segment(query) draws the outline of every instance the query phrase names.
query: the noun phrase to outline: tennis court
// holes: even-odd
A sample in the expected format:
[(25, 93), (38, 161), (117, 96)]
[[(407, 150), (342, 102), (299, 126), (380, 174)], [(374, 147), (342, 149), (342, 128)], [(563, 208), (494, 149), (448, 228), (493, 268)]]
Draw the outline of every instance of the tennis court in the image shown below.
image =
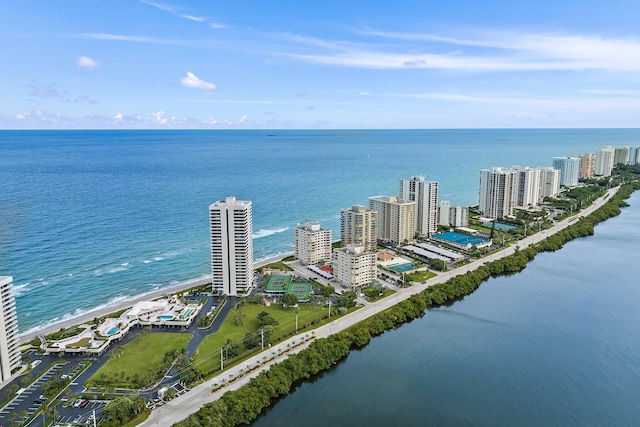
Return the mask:
[(295, 295), (297, 297), (298, 301), (303, 302), (308, 301), (312, 290), (312, 283), (308, 282), (292, 282), (287, 286), (286, 293)]
[(265, 290), (270, 293), (285, 293), (288, 287), (291, 283), (291, 276), (281, 275), (275, 275), (271, 274), (267, 282)]
[(455, 244), (463, 246), (470, 245), (476, 245), (487, 244), (488, 240), (455, 232), (445, 232), (432, 235), (432, 238), (441, 240), (446, 242)]
[(407, 263), (403, 264), (396, 265), (389, 267), (393, 271), (401, 273), (416, 269), (416, 267), (412, 264), (414, 263)]

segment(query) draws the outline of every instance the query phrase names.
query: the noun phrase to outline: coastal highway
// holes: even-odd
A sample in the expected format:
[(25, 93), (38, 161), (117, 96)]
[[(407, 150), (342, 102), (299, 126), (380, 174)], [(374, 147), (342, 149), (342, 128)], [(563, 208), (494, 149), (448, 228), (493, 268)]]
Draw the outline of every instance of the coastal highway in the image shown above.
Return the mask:
[[(238, 389), (247, 384), (249, 380), (267, 369), (274, 363), (280, 362), (290, 355), (298, 352), (305, 348), (315, 339), (322, 338), (344, 330), (369, 317), (402, 301), (432, 285), (445, 282), (451, 278), (476, 269), (485, 263), (505, 257), (514, 253), (516, 246), (524, 249), (560, 231), (570, 225), (577, 218), (590, 214), (604, 204), (606, 200), (618, 191), (619, 187), (615, 187), (576, 215), (559, 222), (550, 228), (523, 239), (514, 245), (458, 268), (438, 275), (422, 284), (400, 289), (393, 295), (369, 305), (309, 332), (298, 335), (280, 343), (223, 372), (219, 375), (195, 387), (189, 392), (181, 395), (153, 411), (150, 416), (141, 426), (169, 426), (184, 419), (204, 405), (220, 398), (225, 392)], [(217, 387), (216, 392), (211, 391)]]

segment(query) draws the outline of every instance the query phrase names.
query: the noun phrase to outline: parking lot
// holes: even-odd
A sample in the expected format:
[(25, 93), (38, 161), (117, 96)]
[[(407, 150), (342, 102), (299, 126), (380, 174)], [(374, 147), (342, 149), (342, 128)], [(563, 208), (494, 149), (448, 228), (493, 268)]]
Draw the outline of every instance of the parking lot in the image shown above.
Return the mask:
[(61, 415), (56, 417), (56, 424), (65, 425), (92, 425), (94, 411), (98, 421), (108, 401), (100, 400), (91, 400), (77, 399), (70, 402)]
[(41, 395), (42, 391), (42, 385), (54, 376), (56, 370), (60, 369), (62, 365), (56, 364), (47, 369), (39, 378), (27, 387), (18, 390), (16, 397), (0, 410), (0, 423), (8, 423), (10, 420), (9, 415), (13, 413), (18, 415), (14, 422), (20, 424), (22, 424), (36, 412), (45, 403), (46, 399)]

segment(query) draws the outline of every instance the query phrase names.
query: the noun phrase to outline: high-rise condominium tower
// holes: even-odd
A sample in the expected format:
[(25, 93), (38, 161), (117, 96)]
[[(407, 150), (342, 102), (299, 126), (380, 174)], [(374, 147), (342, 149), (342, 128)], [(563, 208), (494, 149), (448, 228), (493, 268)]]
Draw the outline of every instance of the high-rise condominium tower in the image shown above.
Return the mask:
[(12, 290), (12, 277), (6, 276), (0, 276), (0, 385), (11, 377), (11, 372), (19, 366), (21, 357), (19, 348), (18, 329), (15, 301)]
[(381, 240), (397, 244), (401, 244), (414, 241), (415, 233), (415, 219), (416, 201), (401, 200), (397, 197), (391, 196), (377, 196), (369, 198), (371, 210), (377, 211), (377, 238)]
[(366, 251), (375, 251), (377, 247), (377, 212), (360, 205), (355, 205), (350, 208), (341, 209), (341, 246), (345, 247), (348, 245), (360, 246), (364, 247)]
[(245, 294), (249, 291), (254, 279), (253, 266), (252, 210), (252, 203), (248, 201), (240, 201), (233, 197), (228, 197), (224, 200), (221, 200), (209, 206), (211, 246), (212, 283), (214, 292), (218, 291), (231, 296)]
[(412, 176), (412, 178), (400, 180), (400, 184), (399, 199), (416, 202), (416, 216), (415, 220), (416, 228), (416, 232), (421, 235), (428, 235), (437, 231), (438, 219), (438, 182), (425, 181), (425, 178), (421, 176)]
[(323, 262), (329, 262), (331, 259), (331, 230), (321, 228), (319, 222), (310, 222), (296, 226), (295, 230), (294, 257), (306, 265), (314, 265)]
[(552, 165), (554, 169), (559, 169), (561, 172), (560, 179), (560, 183), (562, 186), (569, 187), (577, 186), (580, 173), (580, 157), (554, 157)]

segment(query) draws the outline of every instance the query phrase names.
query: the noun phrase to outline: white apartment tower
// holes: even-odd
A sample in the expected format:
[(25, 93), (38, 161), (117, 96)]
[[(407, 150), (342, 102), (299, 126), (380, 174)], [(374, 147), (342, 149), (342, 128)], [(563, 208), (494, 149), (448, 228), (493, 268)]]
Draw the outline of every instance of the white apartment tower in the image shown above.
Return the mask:
[(576, 157), (553, 157), (552, 164), (553, 168), (561, 170), (560, 181), (560, 185), (567, 187), (577, 186), (580, 173), (580, 158)]
[(305, 265), (314, 265), (323, 262), (327, 262), (331, 261), (331, 229), (321, 229), (319, 222), (310, 222), (295, 227), (294, 257), (299, 260)]
[(393, 196), (377, 196), (369, 198), (371, 210), (377, 211), (377, 224), (376, 226), (378, 239), (392, 243), (401, 244), (414, 241), (415, 233), (415, 219), (416, 201), (411, 201), (403, 200)]
[(490, 169), (482, 169), (480, 173), (479, 212), (485, 216), (494, 219), (501, 218), (513, 214), (514, 207), (516, 206), (517, 192), (517, 172), (512, 169), (498, 167), (494, 167)]
[(416, 202), (416, 232), (421, 235), (429, 235), (437, 231), (438, 219), (437, 215), (438, 211), (438, 182), (426, 181), (423, 176), (412, 176), (411, 178), (401, 180), (400, 184), (399, 199)]
[(363, 247), (368, 251), (375, 251), (377, 247), (377, 211), (372, 210), (360, 205), (355, 205), (350, 208), (341, 209), (341, 246), (345, 247), (350, 244)]
[(11, 372), (20, 365), (21, 357), (19, 347), (18, 328), (15, 304), (15, 299), (12, 290), (12, 284), (13, 278), (9, 276), (0, 276), (0, 384), (6, 382), (11, 376)]
[(587, 153), (579, 156), (580, 161), (580, 165), (579, 178), (592, 178), (594, 175), (595, 158), (595, 154), (591, 153)]
[(347, 247), (334, 250), (334, 261), (333, 265), (335, 278), (341, 283), (354, 289), (361, 288), (369, 285), (375, 280), (377, 272), (377, 265), (376, 267), (377, 256), (375, 252), (367, 251), (361, 246), (348, 245)]
[(213, 290), (231, 296), (246, 294), (250, 289), (254, 279), (253, 266), (252, 210), (252, 203), (248, 201), (240, 201), (233, 197), (228, 197), (224, 200), (221, 200), (209, 206), (211, 249), (212, 282)]
[(610, 176), (614, 165), (615, 148), (611, 146), (607, 146), (597, 150), (595, 156), (594, 175), (599, 176)]
[(540, 199), (540, 190), (541, 170), (540, 168), (518, 167), (513, 168), (516, 174), (516, 185), (515, 206), (527, 208), (531, 206), (536, 206)]
[(450, 210), (451, 206), (450, 201), (444, 200), (439, 203), (438, 221), (438, 225), (446, 226), (446, 227), (450, 226)]
[(454, 206), (450, 208), (449, 222), (450, 220), (450, 226), (457, 227), (468, 227), (469, 223), (468, 218), (468, 207), (464, 206)]
[(543, 167), (539, 168), (541, 172), (540, 187), (539, 193), (541, 198), (548, 197), (546, 196), (552, 197), (556, 196), (560, 190), (560, 179), (561, 171), (552, 167)]
[(640, 146), (631, 146), (629, 149), (629, 159), (628, 163), (631, 165), (639, 165), (640, 163)]

